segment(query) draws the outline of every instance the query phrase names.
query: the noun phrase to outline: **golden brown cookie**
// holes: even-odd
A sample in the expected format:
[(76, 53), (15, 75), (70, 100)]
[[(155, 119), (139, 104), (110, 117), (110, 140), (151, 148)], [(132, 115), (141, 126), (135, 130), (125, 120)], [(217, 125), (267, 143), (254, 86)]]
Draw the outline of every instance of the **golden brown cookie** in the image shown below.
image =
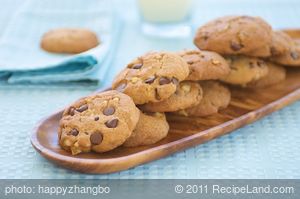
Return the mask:
[(223, 55), (236, 55), (240, 54), (252, 56), (254, 55), (260, 57), (266, 57), (270, 56), (270, 51), (268, 47), (271, 45), (272, 39), (272, 29), (265, 21), (258, 17), (244, 16), (227, 16), (211, 21), (199, 28), (196, 34), (194, 39), (194, 43), (199, 49), (213, 51), (219, 53)]
[(224, 58), (218, 54), (214, 52), (207, 51), (191, 50), (185, 50), (187, 51), (180, 52), (179, 55), (186, 61), (189, 66), (190, 70), (190, 73), (186, 80), (191, 80), (195, 81), (200, 80), (216, 80), (228, 75), (230, 71), (228, 64)]
[[(289, 44), (286, 39), (286, 37), (290, 37), (288, 35), (281, 31), (272, 31), (272, 41), (269, 47), (268, 45), (267, 45), (258, 49), (256, 49), (250, 52), (249, 55), (251, 55), (253, 57), (260, 57), (261, 54), (267, 51), (269, 51), (271, 56), (279, 55), (284, 53), (288, 50), (290, 45)], [(292, 39), (290, 38), (289, 38), (290, 40)]]
[(104, 152), (109, 151), (123, 144), (128, 137), (130, 136), (138, 121), (140, 112), (136, 107), (134, 103), (130, 97), (117, 91), (107, 91), (83, 98), (73, 104), (64, 111), (60, 124), (59, 133), (59, 143), (66, 151), (71, 151), (73, 155), (83, 152), (95, 151), (96, 152)]
[(248, 84), (247, 83), (247, 87), (251, 87), (260, 88), (266, 87), (279, 83), (284, 80), (285, 80), (286, 76), (286, 72), (285, 68), (281, 66), (270, 62), (266, 62), (266, 63), (268, 67), (268, 74), (262, 78), (256, 81), (253, 81)]
[(174, 93), (175, 93), (178, 83), (184, 80), (188, 76), (189, 72), (189, 68), (186, 62), (178, 55), (174, 53), (160, 52), (156, 52), (152, 53), (149, 53), (134, 60), (130, 63), (127, 66), (113, 81), (112, 88), (123, 92), (133, 98), (134, 102), (137, 104), (142, 104), (150, 102), (158, 102), (168, 98)]
[(169, 125), (167, 121), (164, 113), (142, 113), (141, 112), (139, 121), (135, 129), (130, 137), (125, 141), (124, 146), (129, 147), (133, 147), (137, 146), (148, 145), (156, 143), (162, 139), (167, 136), (169, 129)]
[(288, 52), (289, 49), (293, 44), (294, 43), (291, 37), (287, 34), (281, 31), (273, 31), (272, 36), (272, 43), (270, 49), (272, 57), (273, 56), (281, 55), (287, 52)]
[(179, 84), (179, 85), (176, 92), (168, 98), (160, 102), (154, 102), (143, 105), (140, 108), (145, 111), (152, 112), (172, 112), (187, 108), (188, 107), (193, 106), (199, 103), (202, 98), (202, 89), (198, 82), (184, 81)]
[(297, 40), (288, 41), (288, 39), (287, 38), (287, 42), (291, 42), (291, 44), (289, 44), (289, 50), (284, 53), (280, 55), (270, 57), (273, 62), (287, 66), (294, 67), (300, 67), (300, 42), (295, 41)]
[(99, 44), (96, 34), (91, 31), (90, 30), (77, 28), (78, 29), (64, 28), (60, 28), (62, 29), (58, 29), (52, 30), (44, 34), (41, 41), (41, 48), (49, 52), (60, 53), (80, 53), (88, 50), (95, 47)]
[(195, 106), (179, 111), (174, 114), (177, 114), (187, 116), (200, 116), (198, 117), (211, 115), (217, 113), (218, 113), (219, 110), (226, 108), (229, 104), (231, 98), (231, 94), (229, 89), (220, 83), (216, 81), (202, 81), (201, 84), (203, 91), (203, 97), (199, 104)]
[(235, 85), (245, 86), (249, 83), (253, 81), (256, 81), (262, 78), (268, 74), (268, 68), (264, 60), (252, 57), (240, 56), (231, 56), (229, 57), (225, 57), (228, 62), (231, 69), (229, 75), (224, 78), (220, 79), (224, 82)]

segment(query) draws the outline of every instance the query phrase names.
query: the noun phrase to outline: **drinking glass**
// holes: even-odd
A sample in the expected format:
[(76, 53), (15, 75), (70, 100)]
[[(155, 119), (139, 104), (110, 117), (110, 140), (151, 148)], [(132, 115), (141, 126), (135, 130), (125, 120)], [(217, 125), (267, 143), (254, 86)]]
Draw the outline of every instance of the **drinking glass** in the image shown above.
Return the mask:
[(191, 14), (192, 0), (138, 0), (138, 5), (141, 17), (141, 27), (143, 32), (147, 35), (162, 37), (172, 38), (177, 37), (185, 37), (189, 36), (191, 32), (190, 19)]

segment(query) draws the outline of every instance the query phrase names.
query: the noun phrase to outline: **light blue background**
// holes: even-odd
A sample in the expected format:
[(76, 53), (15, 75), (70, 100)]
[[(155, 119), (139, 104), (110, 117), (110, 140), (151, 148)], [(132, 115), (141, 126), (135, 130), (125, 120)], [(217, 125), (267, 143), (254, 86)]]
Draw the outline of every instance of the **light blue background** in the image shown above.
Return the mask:
[[(74, 178), (85, 179), (112, 178), (116, 179), (171, 178), (300, 178), (300, 101), (253, 124), (210, 142), (173, 155), (163, 159), (122, 172), (106, 175), (85, 175), (70, 171), (56, 166), (42, 158), (32, 147), (29, 140), (32, 128), (39, 119), (62, 107), (80, 97), (93, 91), (94, 87), (55, 88), (42, 87), (36, 88), (30, 87), (2, 87), (0, 91), (0, 178), (53, 178), (57, 179)], [(228, 14), (243, 14), (260, 15), (272, 24), (274, 28), (300, 27), (300, 2), (296, 0), (291, 1), (279, 0), (226, 0), (222, 1), (214, 0), (196, 0), (195, 13), (193, 24), (197, 26), (212, 18)], [(138, 13), (135, 6), (135, 0), (120, 0), (115, 2), (115, 6), (124, 21), (124, 26), (120, 36), (120, 43), (118, 49), (115, 53), (113, 62), (107, 74), (107, 78), (101, 88), (109, 85), (114, 75), (131, 59), (149, 50), (179, 50), (192, 47), (192, 37), (181, 40), (167, 40), (148, 38), (141, 34), (139, 27)], [(0, 29), (6, 26), (9, 17), (23, 0), (1, 0)]]

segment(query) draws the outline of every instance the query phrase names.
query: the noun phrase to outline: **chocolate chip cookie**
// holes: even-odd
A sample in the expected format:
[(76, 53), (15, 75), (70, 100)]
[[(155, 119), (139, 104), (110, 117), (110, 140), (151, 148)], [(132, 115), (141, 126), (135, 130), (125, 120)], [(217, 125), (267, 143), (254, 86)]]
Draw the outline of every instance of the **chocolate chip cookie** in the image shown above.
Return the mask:
[(199, 103), (202, 98), (202, 89), (198, 82), (184, 81), (179, 84), (179, 85), (176, 92), (167, 99), (163, 100), (164, 101), (148, 103), (139, 107), (142, 108), (140, 109), (150, 112), (172, 112), (187, 108), (188, 107), (193, 106)]
[(160, 52), (152, 52), (154, 53), (149, 53), (134, 60), (130, 63), (127, 66), (115, 79), (113, 83), (112, 88), (117, 90), (123, 92), (128, 95), (133, 99), (136, 104), (143, 104), (151, 102), (158, 102), (168, 98), (174, 93), (175, 93), (178, 83), (184, 80), (188, 76), (189, 72), (189, 68), (186, 62), (178, 55), (174, 53)]
[(60, 53), (80, 53), (88, 50), (95, 47), (99, 44), (98, 38), (97, 38), (96, 34), (89, 30), (85, 29), (77, 29), (61, 28), (63, 29), (58, 29), (52, 30), (44, 34), (41, 41), (41, 48), (49, 52)]
[(142, 113), (141, 112), (139, 121), (135, 129), (130, 137), (125, 141), (124, 146), (129, 147), (133, 147), (137, 146), (148, 145), (156, 143), (162, 139), (167, 136), (169, 129), (169, 125), (167, 121), (164, 113)]
[(201, 84), (203, 91), (203, 97), (199, 104), (195, 106), (179, 111), (174, 114), (177, 114), (187, 116), (200, 116), (198, 117), (211, 115), (217, 113), (218, 113), (219, 110), (226, 108), (229, 104), (231, 97), (231, 95), (230, 90), (219, 82), (215, 81), (202, 81)]
[(284, 53), (280, 55), (270, 57), (273, 62), (287, 66), (294, 67), (300, 67), (300, 43), (296, 41), (292, 40), (293, 41), (289, 41), (287, 37), (286, 42), (286, 43), (291, 42), (290, 46), (289, 44), (289, 49)]
[(228, 64), (224, 58), (218, 54), (214, 52), (207, 51), (191, 50), (186, 50), (184, 51), (179, 53), (179, 54), (187, 63), (190, 69), (190, 73), (186, 80), (190, 80), (194, 81), (201, 80), (214, 80), (219, 79), (228, 75), (230, 71)]
[(136, 107), (134, 103), (130, 97), (117, 91), (107, 91), (83, 98), (73, 104), (64, 111), (60, 124), (59, 133), (59, 143), (66, 151), (71, 151), (73, 155), (83, 152), (95, 151), (96, 152), (105, 152), (113, 149), (123, 144), (128, 137), (130, 136), (138, 121), (140, 112)]
[(213, 51), (219, 53), (223, 55), (236, 55), (240, 54), (252, 56), (262, 57), (266, 57), (270, 56), (270, 52), (269, 48), (271, 44), (272, 40), (272, 28), (262, 19), (258, 17), (244, 16), (227, 16), (211, 21), (199, 28), (196, 34), (194, 39), (194, 43), (199, 49)]
[(248, 87), (262, 88), (266, 87), (279, 83), (284, 80), (285, 80), (286, 76), (286, 70), (285, 68), (281, 66), (270, 62), (266, 62), (266, 63), (268, 67), (268, 74), (260, 79), (255, 81), (250, 82), (247, 86)]
[(256, 81), (262, 78), (268, 74), (268, 69), (267, 64), (263, 60), (256, 58), (252, 57), (240, 56), (229, 56), (231, 57), (226, 57), (226, 59), (231, 69), (229, 75), (224, 78), (220, 79), (224, 82), (235, 85), (245, 86), (249, 83), (253, 81)]

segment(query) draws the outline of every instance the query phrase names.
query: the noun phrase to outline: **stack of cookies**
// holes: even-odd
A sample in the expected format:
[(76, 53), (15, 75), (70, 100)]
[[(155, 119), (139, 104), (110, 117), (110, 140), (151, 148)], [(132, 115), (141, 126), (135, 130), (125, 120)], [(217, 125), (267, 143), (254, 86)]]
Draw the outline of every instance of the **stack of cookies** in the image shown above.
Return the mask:
[(158, 52), (148, 53), (132, 61), (114, 80), (112, 88), (124, 93), (130, 96), (139, 109), (145, 112), (157, 112), (162, 113), (166, 112), (175, 114), (179, 114), (187, 116), (205, 116), (215, 113), (220, 109), (228, 106), (230, 99), (230, 91), (223, 85), (215, 80), (227, 77), (230, 72), (229, 66), (225, 59), (215, 52), (192, 50), (185, 51), (176, 53), (164, 52)]
[(148, 53), (133, 60), (127, 66), (115, 79), (112, 86), (114, 90), (98, 93), (84, 98), (74, 103), (66, 109), (60, 122), (59, 137), (60, 144), (65, 150), (70, 151), (75, 155), (84, 152), (94, 151), (100, 153), (109, 151), (121, 145), (127, 147), (131, 147), (154, 144), (167, 136), (169, 129), (169, 125), (166, 119), (165, 111), (175, 114), (180, 114), (198, 116), (202, 116), (216, 113), (219, 109), (224, 108), (229, 104), (230, 98), (230, 92), (228, 88), (215, 80), (217, 80), (224, 77), (229, 74), (230, 69), (225, 59), (216, 53), (212, 52), (191, 50), (177, 53), (163, 52), (156, 52)]
[(229, 16), (216, 19), (199, 28), (194, 39), (195, 45), (200, 49), (213, 51), (218, 53), (225, 57), (229, 65), (231, 70), (229, 75), (222, 79), (223, 82), (234, 85), (245, 87), (263, 88), (283, 81), (286, 77), (286, 69), (282, 66), (300, 67), (300, 45), (284, 32), (278, 31), (274, 31), (270, 25), (262, 19), (258, 17), (242, 16)]
[(231, 98), (230, 89), (223, 83), (244, 87), (259, 88), (272, 85), (284, 80), (286, 76), (286, 69), (281, 65), (290, 66), (300, 66), (300, 45), (283, 32), (273, 30), (266, 22), (259, 18), (244, 16), (224, 17), (213, 21), (199, 28), (193, 42), (200, 50), (185, 50), (177, 53), (165, 52), (150, 52), (131, 61), (115, 78), (112, 85), (112, 90), (95, 94), (84, 98), (74, 103), (66, 109), (60, 122), (59, 137), (60, 144), (66, 151), (71, 151), (73, 155), (91, 151), (102, 153), (112, 150), (122, 145), (126, 147), (133, 147), (154, 144), (167, 136), (169, 128), (165, 113), (185, 116), (202, 117), (214, 114), (228, 106)]

